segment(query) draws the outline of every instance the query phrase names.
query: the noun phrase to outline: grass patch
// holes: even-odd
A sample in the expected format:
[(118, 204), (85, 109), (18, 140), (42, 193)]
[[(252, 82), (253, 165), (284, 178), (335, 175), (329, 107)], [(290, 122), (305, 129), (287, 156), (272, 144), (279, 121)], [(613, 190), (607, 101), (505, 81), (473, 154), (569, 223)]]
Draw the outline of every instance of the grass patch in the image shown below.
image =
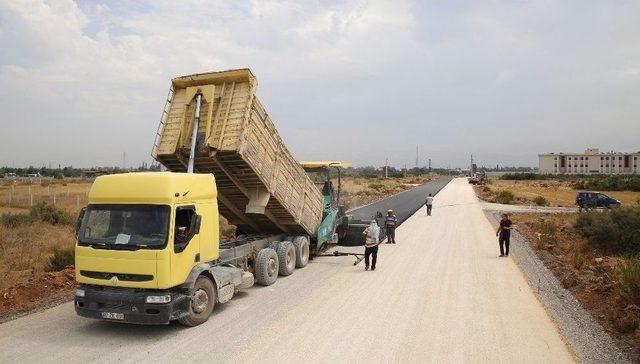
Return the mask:
[(534, 225), (535, 230), (538, 232), (538, 238), (537, 245), (538, 249), (548, 249), (550, 246), (551, 248), (556, 245), (557, 240), (558, 230), (558, 226), (554, 222), (545, 220), (541, 220)]
[(621, 296), (631, 304), (640, 305), (640, 258), (633, 258), (619, 266), (618, 271), (618, 288)]
[(33, 221), (33, 218), (28, 214), (16, 214), (6, 213), (1, 215), (0, 220), (3, 226), (7, 228), (16, 228), (22, 226), (30, 225)]
[(584, 254), (579, 246), (574, 246), (570, 248), (566, 255), (568, 262), (576, 269), (580, 270), (586, 264), (588, 260), (588, 256)]
[(368, 183), (368, 188), (378, 191), (384, 189), (385, 187), (385, 185), (380, 183), (370, 183), (369, 185)]

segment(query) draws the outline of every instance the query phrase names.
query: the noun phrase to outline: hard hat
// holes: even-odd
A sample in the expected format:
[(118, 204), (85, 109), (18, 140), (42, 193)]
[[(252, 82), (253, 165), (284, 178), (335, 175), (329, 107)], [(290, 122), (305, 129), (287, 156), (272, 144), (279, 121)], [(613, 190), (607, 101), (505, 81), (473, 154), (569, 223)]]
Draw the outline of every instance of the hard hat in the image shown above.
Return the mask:
[(387, 212), (393, 212), (393, 210), (392, 209), (388, 209)]

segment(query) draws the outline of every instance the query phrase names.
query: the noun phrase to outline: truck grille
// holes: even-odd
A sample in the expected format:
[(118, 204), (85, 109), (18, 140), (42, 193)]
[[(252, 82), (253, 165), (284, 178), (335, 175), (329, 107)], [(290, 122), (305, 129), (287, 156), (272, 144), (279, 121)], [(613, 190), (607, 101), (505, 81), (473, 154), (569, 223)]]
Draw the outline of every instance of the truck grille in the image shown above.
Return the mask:
[(115, 310), (128, 311), (131, 309), (131, 305), (123, 302), (108, 302), (104, 303), (98, 303), (98, 307), (102, 309), (111, 310)]
[(153, 275), (137, 274), (114, 273), (106, 272), (101, 272), (81, 270), (80, 273), (83, 276), (90, 278), (96, 279), (109, 280), (114, 276), (118, 278), (118, 280), (125, 281), (141, 282), (153, 280)]

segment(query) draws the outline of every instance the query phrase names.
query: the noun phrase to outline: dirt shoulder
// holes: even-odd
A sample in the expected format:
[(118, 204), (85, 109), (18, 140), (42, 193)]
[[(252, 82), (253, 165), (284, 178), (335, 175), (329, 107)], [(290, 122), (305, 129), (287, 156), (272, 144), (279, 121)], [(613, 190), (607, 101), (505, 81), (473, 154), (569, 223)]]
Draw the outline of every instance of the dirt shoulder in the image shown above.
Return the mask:
[[(521, 238), (521, 243), (534, 254), (557, 279), (562, 288), (568, 291), (613, 340), (618, 348), (634, 362), (640, 362), (640, 331), (638, 327), (640, 320), (640, 307), (625, 302), (616, 288), (616, 268), (626, 260), (622, 257), (607, 255), (589, 246), (574, 227), (577, 214), (529, 214), (512, 214), (512, 220)], [(584, 335), (579, 332), (573, 335)]]
[(11, 286), (0, 291), (0, 323), (5, 322), (14, 318), (20, 316), (67, 301), (73, 298), (74, 291), (76, 286), (73, 267), (69, 267), (61, 271), (46, 273), (30, 279), (25, 282)]

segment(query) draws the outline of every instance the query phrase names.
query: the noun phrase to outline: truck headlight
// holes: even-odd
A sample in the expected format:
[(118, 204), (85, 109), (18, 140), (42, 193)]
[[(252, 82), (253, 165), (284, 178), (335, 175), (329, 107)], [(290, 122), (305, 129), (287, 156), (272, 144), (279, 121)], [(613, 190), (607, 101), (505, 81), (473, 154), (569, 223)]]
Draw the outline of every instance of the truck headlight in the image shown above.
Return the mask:
[(167, 303), (171, 302), (171, 297), (170, 293), (165, 295), (157, 295), (147, 296), (146, 299), (146, 303), (157, 304), (163, 303)]
[(82, 289), (76, 288), (75, 292), (75, 296), (80, 297), (85, 297), (85, 291)]

